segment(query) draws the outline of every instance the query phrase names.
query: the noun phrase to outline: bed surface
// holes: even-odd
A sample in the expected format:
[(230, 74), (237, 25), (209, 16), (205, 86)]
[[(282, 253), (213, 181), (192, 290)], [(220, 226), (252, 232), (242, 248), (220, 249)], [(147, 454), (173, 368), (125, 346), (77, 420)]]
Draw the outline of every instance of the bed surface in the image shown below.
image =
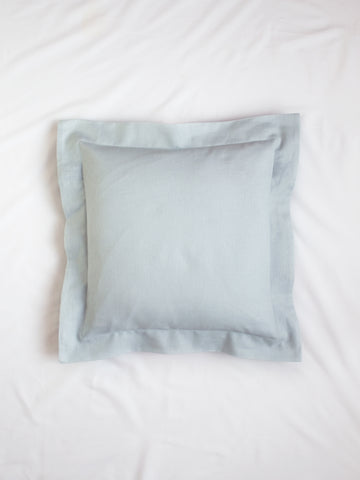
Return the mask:
[[(360, 3), (356, 0), (249, 0), (155, 1), (5, 1), (0, 2), (0, 359), (0, 480), (201, 480), (261, 480), (269, 477), (279, 480), (358, 480), (360, 476), (360, 254), (360, 220)], [(298, 174), (291, 207), (294, 229), (295, 269), (294, 300), (302, 335), (303, 363), (271, 363), (244, 360), (218, 353), (182, 355), (130, 354), (110, 360), (60, 365), (57, 347), (59, 303), (65, 265), (63, 242), (64, 217), (61, 208), (56, 169), (56, 121), (66, 118), (179, 122), (235, 119), (252, 115), (300, 112), (301, 116), (301, 146)]]

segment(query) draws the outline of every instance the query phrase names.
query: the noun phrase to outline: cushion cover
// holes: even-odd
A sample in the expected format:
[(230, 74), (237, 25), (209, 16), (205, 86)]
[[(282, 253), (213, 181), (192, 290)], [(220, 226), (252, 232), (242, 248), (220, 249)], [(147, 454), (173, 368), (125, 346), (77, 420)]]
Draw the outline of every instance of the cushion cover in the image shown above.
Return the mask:
[(98, 359), (136, 351), (171, 353), (217, 351), (252, 359), (300, 361), (300, 339), (292, 298), (293, 272), (292, 233), (289, 210), (298, 157), (299, 114), (261, 116), (230, 121), (175, 124), (143, 122), (109, 122), (78, 120), (63, 120), (58, 123), (58, 173), (63, 206), (66, 218), (65, 237), (67, 264), (61, 300), (59, 339), (59, 359), (64, 362)]

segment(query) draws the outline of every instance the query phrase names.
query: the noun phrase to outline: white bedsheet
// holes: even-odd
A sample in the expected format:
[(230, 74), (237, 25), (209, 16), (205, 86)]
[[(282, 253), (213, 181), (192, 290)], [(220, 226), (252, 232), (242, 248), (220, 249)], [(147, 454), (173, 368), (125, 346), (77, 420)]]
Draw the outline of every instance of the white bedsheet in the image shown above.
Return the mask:
[[(360, 181), (360, 2), (356, 0), (131, 0), (1, 1), (0, 9), (0, 480), (263, 480), (358, 480), (360, 476)], [(80, 118), (169, 121), (226, 120), (250, 115), (296, 111), (302, 114), (301, 154), (292, 207), (296, 261), (294, 295), (303, 341), (303, 362), (297, 365), (246, 361), (220, 354), (177, 355), (135, 354), (102, 361), (64, 365), (57, 361), (58, 308), (65, 263), (63, 244), (64, 222), (57, 183), (55, 148), (57, 120), (64, 118)]]

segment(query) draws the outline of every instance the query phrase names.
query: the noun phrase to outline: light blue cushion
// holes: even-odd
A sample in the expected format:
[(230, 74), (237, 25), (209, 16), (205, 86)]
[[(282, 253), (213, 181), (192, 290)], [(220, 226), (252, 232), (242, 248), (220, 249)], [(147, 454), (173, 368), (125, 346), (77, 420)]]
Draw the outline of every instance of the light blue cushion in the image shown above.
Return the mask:
[(62, 120), (58, 126), (58, 171), (62, 202), (66, 218), (65, 246), (68, 259), (61, 300), (59, 340), (59, 359), (64, 362), (99, 359), (136, 351), (171, 353), (218, 351), (250, 359), (298, 361), (301, 355), (299, 332), (292, 299), (293, 269), (292, 234), (289, 210), (289, 202), (295, 179), (298, 158), (299, 114), (261, 116), (222, 122), (167, 124), (143, 122), (101, 122), (82, 120)]

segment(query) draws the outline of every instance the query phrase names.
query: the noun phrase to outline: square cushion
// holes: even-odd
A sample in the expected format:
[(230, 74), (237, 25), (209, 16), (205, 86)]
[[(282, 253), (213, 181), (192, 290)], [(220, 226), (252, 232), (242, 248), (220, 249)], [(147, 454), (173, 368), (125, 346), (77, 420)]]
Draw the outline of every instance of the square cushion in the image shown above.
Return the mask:
[(299, 114), (261, 116), (230, 121), (175, 124), (143, 122), (107, 122), (80, 120), (63, 120), (58, 123), (58, 171), (62, 202), (66, 218), (65, 237), (67, 264), (61, 300), (59, 337), (59, 357), (62, 362), (99, 359), (137, 351), (172, 353), (217, 351), (251, 359), (300, 361), (300, 339), (292, 298), (293, 272), (292, 234), (289, 209), (298, 158)]

